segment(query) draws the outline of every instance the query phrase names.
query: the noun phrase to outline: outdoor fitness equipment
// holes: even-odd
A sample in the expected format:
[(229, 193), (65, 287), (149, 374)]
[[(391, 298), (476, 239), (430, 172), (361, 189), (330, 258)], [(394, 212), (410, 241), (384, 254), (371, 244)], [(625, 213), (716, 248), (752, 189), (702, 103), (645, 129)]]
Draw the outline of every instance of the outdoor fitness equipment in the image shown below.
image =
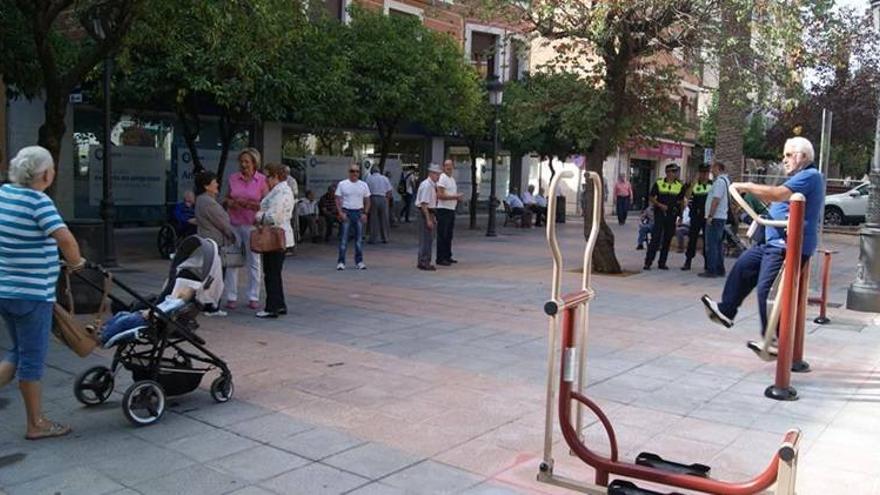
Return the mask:
[[(720, 495), (749, 495), (759, 493), (776, 483), (775, 494), (780, 495), (794, 495), (800, 431), (794, 428), (786, 433), (780, 446), (765, 469), (751, 480), (735, 483), (720, 481), (709, 477), (710, 467), (700, 464), (685, 464), (668, 461), (655, 454), (642, 453), (632, 462), (619, 460), (616, 436), (610, 421), (598, 405), (585, 395), (589, 315), (589, 303), (596, 296), (591, 284), (591, 261), (601, 222), (601, 180), (598, 174), (589, 171), (593, 202), (592, 225), (584, 253), (581, 289), (561, 296), (563, 261), (554, 222), (547, 223), (547, 239), (553, 259), (551, 298), (543, 307), (549, 318), (548, 372), (544, 454), (537, 479), (542, 482), (594, 495), (647, 495), (659, 493), (638, 487), (632, 482), (619, 479), (609, 481), (611, 476), (627, 478), (675, 488)], [(563, 437), (571, 453), (596, 470), (594, 483), (583, 482), (554, 474), (553, 427), (557, 402), (559, 421)], [(583, 414), (586, 407), (601, 421), (608, 437), (610, 456), (599, 455), (585, 444), (582, 436)], [(560, 179), (574, 177), (570, 171), (554, 175), (548, 190), (548, 218), (553, 218), (557, 208), (556, 192)], [(561, 344), (558, 335), (561, 329)]]
[(763, 345), (753, 342), (748, 342), (748, 347), (757, 353), (761, 359), (769, 361), (773, 359), (769, 349), (775, 336), (778, 341), (778, 353), (775, 379), (774, 384), (765, 390), (766, 397), (778, 400), (797, 400), (797, 390), (791, 386), (791, 372), (806, 372), (810, 370), (809, 364), (803, 359), (806, 311), (809, 287), (809, 262), (801, 263), (802, 253), (805, 210), (805, 196), (799, 193), (791, 194), (789, 216), (788, 220), (771, 220), (760, 217), (744, 200), (734, 184), (729, 187), (730, 195), (753, 220), (763, 226), (786, 229), (786, 253), (783, 267), (776, 279), (771, 294), (775, 291), (775, 296), (769, 313), (764, 335)]

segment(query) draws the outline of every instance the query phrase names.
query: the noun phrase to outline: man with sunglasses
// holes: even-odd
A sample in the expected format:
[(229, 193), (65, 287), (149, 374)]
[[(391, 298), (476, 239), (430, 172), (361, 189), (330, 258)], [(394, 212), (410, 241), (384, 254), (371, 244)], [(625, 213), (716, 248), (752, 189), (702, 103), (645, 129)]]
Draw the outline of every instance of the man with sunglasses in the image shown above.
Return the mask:
[(349, 237), (353, 234), (355, 238), (355, 263), (358, 270), (365, 270), (366, 266), (363, 261), (363, 235), (364, 227), (370, 208), (370, 191), (368, 185), (360, 179), (360, 169), (358, 164), (352, 163), (348, 170), (348, 179), (339, 182), (335, 192), (338, 217), (341, 227), (338, 256), (337, 270), (344, 270)]
[[(749, 193), (764, 202), (771, 202), (769, 216), (775, 220), (784, 220), (788, 218), (790, 197), (794, 193), (801, 193), (806, 197), (803, 241), (802, 262), (807, 261), (816, 250), (819, 240), (819, 230), (823, 215), (825, 192), (824, 179), (813, 163), (814, 149), (811, 143), (803, 137), (795, 137), (785, 142), (783, 163), (784, 171), (789, 177), (785, 183), (777, 186), (748, 183), (734, 183), (733, 187), (742, 193)], [(701, 298), (710, 320), (727, 328), (732, 327), (740, 305), (753, 289), (757, 288), (757, 294), (762, 336), (766, 330), (767, 320), (767, 301), (772, 285), (784, 262), (786, 247), (786, 232), (782, 229), (767, 227), (765, 243), (753, 246), (741, 255), (735, 264), (726, 281), (721, 302), (715, 302), (706, 294)], [(757, 353), (762, 349), (751, 347)]]

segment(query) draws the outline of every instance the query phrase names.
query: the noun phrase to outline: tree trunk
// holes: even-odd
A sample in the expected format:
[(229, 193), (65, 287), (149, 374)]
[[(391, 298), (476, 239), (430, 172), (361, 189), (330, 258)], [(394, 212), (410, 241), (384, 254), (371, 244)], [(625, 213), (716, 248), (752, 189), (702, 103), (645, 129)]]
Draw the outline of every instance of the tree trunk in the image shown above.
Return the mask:
[(552, 181), (555, 175), (555, 168), (553, 164), (553, 159), (555, 158), (551, 155), (552, 156), (549, 156), (548, 166), (550, 170), (550, 176), (549, 181)]
[(388, 155), (390, 151), (391, 142), (396, 125), (397, 124), (389, 124), (378, 122), (377, 125), (377, 129), (379, 136), (380, 143), (379, 144), (380, 157), (378, 165), (380, 172), (384, 174), (384, 170)]
[[(593, 253), (592, 262), (593, 273), (616, 274), (622, 273), (622, 269), (614, 251), (615, 240), (613, 232), (605, 221), (604, 208), (604, 197), (600, 202), (601, 218), (597, 240)], [(588, 240), (592, 228), (593, 204), (593, 197), (594, 193), (589, 175), (585, 174), (585, 187), (582, 207), (584, 214), (584, 235)], [(596, 192), (601, 196), (603, 195), (604, 179), (602, 175), (602, 165), (608, 151), (605, 146), (596, 146), (593, 151), (587, 155), (587, 170), (598, 173), (603, 184)]]
[(469, 230), (477, 230), (477, 208), (478, 190), (476, 181), (477, 169), (477, 155), (475, 152), (476, 146), (470, 146), (471, 153), (470, 156), (471, 162), (470, 166), (471, 172), (471, 197), (469, 205)]
[(749, 90), (743, 79), (743, 74), (750, 69), (751, 58), (751, 31), (750, 27), (751, 9), (744, 13), (739, 12), (734, 2), (722, 2), (722, 23), (719, 79), (716, 146), (715, 157), (727, 165), (727, 171), (732, 181), (737, 182), (742, 177), (744, 159), (743, 146), (747, 103)]
[[(178, 103), (175, 108), (177, 116), (187, 148), (189, 149), (192, 160), (193, 173), (195, 174), (205, 170), (198, 153), (197, 144), (197, 140), (200, 133), (201, 123), (198, 110), (192, 111), (196, 106), (190, 102), (186, 103)], [(190, 117), (192, 120), (192, 125), (190, 122)]]
[(66, 130), (65, 119), (67, 103), (66, 93), (59, 88), (54, 88), (46, 87), (46, 97), (44, 105), (45, 119), (38, 131), (38, 142), (37, 144), (47, 149), (51, 154), (57, 168), (59, 165), (62, 139)]
[(221, 144), (221, 153), (217, 170), (218, 181), (222, 186), (222, 180), (224, 176), (228, 154), (232, 139), (236, 132), (237, 127), (235, 123), (228, 113), (224, 112), (221, 116), (219, 121)]

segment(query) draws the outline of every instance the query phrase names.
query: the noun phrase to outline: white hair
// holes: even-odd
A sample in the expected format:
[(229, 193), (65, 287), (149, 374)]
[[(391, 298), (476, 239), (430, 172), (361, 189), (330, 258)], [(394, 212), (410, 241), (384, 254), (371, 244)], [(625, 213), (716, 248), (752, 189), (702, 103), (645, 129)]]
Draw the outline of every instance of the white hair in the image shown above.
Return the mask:
[(785, 144), (785, 148), (793, 147), (795, 152), (802, 152), (807, 158), (809, 162), (813, 162), (815, 158), (815, 152), (812, 143), (808, 139), (798, 136), (787, 140)]
[(54, 166), (54, 162), (49, 151), (40, 146), (29, 146), (20, 150), (10, 162), (8, 174), (11, 182), (18, 185), (27, 186), (31, 185), (38, 176)]

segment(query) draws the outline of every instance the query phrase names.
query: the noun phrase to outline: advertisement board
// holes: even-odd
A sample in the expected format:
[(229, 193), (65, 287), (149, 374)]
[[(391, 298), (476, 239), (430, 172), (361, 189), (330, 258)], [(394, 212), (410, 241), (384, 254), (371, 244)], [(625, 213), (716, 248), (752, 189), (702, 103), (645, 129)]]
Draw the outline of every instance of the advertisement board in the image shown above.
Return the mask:
[[(177, 198), (169, 198), (169, 201), (177, 202), (182, 199), (185, 192), (194, 188), (193, 167), (193, 162), (192, 155), (188, 147), (178, 147), (177, 154), (176, 168), (177, 172)], [(201, 164), (204, 168), (213, 172), (217, 171), (221, 154), (220, 150), (211, 150), (199, 149), (198, 151)], [(224, 197), (229, 176), (238, 171), (238, 152), (234, 151), (230, 151), (227, 157), (223, 180), (222, 181), (223, 186), (220, 196)]]
[[(112, 148), (112, 183), (114, 204), (118, 206), (164, 206), (166, 190), (166, 172), (169, 168), (169, 163), (164, 157), (164, 150), (160, 148), (125, 146)], [(99, 206), (103, 195), (103, 164), (104, 152), (102, 146), (91, 145), (89, 149), (89, 205)]]

